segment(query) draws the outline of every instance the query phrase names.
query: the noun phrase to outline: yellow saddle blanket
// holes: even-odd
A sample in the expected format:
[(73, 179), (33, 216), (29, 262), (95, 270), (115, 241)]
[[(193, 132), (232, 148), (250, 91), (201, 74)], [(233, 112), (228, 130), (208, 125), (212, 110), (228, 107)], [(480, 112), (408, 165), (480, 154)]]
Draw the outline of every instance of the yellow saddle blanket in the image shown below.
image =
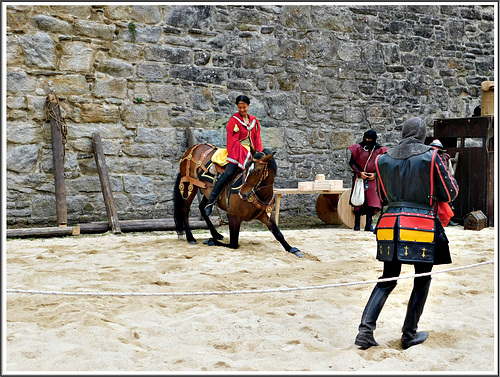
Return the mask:
[[(228, 152), (226, 148), (218, 148), (214, 154), (212, 156), (211, 161), (220, 165), (221, 166), (225, 166), (228, 162), (227, 160)], [(250, 146), (248, 145), (243, 145), (249, 152), (250, 150)]]

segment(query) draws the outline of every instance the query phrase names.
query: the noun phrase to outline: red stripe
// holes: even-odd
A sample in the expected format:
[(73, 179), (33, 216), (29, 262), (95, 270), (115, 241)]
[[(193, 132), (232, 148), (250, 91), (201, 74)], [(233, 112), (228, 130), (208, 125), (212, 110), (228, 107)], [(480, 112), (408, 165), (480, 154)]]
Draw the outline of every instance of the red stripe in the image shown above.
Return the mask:
[(377, 155), (375, 162), (375, 167), (377, 172), (378, 178), (378, 184), (379, 188), (381, 187), (383, 191), (385, 197), (387, 198), (387, 196), (386, 191), (381, 178), (378, 166), (378, 160), (381, 155)]
[(437, 150), (434, 150), (432, 157), (431, 163), (430, 178), (430, 205), (433, 205), (433, 200), (434, 182), (433, 174), (434, 168), (435, 158), (437, 154)]
[[(446, 192), (448, 196), (448, 202), (452, 200), (450, 193), (443, 177), (439, 168), (438, 170), (439, 176), (443, 185), (443, 186), (446, 190)], [(441, 156), (439, 154), (438, 157), (443, 165), (444, 167), (444, 162)], [(450, 180), (452, 183), (453, 185), (453, 182), (450, 178)]]

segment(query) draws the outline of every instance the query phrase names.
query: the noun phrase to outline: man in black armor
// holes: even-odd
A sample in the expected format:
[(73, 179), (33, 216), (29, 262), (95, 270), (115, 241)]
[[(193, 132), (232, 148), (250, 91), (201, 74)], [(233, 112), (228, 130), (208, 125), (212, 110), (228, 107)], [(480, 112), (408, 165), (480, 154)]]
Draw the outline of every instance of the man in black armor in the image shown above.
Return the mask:
[[(377, 237), (377, 259), (384, 262), (383, 274), (380, 279), (396, 278), (400, 275), (402, 263), (413, 264), (416, 274), (430, 273), (434, 264), (451, 264), (448, 240), (438, 217), (435, 205), (439, 201), (449, 202), (456, 198), (458, 191), (456, 180), (452, 177), (442, 156), (430, 146), (424, 144), (426, 132), (425, 122), (420, 118), (411, 118), (402, 124), (402, 139), (397, 145), (378, 157), (376, 162), (377, 187), (379, 196), (388, 208), (380, 217), (375, 230)], [(412, 292), (408, 303), (406, 316), (402, 330), (402, 345), (403, 349), (422, 343), (428, 338), (428, 332), (417, 332), (417, 326), (427, 298), (431, 279), (430, 275), (415, 277)], [(364, 310), (355, 344), (364, 349), (379, 345), (375, 340), (373, 335), (378, 317), (387, 298), (397, 284), (397, 280), (379, 281), (373, 290)]]

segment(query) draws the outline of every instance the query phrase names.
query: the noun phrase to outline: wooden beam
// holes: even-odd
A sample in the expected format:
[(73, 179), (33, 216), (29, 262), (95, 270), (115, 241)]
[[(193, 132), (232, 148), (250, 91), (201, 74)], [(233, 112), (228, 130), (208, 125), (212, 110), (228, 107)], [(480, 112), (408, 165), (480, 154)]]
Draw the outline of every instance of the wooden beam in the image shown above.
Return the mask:
[(110, 181), (102, 147), (101, 139), (99, 133), (93, 133), (93, 143), (94, 155), (101, 184), (101, 186), (108, 217), (108, 221), (113, 233), (121, 233), (121, 229), (119, 224), (117, 211), (115, 205)]
[[(168, 231), (175, 230), (175, 223), (173, 219), (147, 219), (143, 220), (124, 220), (120, 221), (121, 231), (124, 232), (157, 231)], [(109, 230), (109, 224), (106, 222), (91, 222), (93, 223), (79, 224), (81, 234), (103, 233)], [(205, 229), (209, 228), (204, 220), (200, 220), (190, 219), (189, 222), (191, 228)], [(221, 220), (217, 217), (210, 218), (215, 226), (221, 225)]]
[(12, 229), (7, 229), (7, 238), (19, 238), (34, 237), (32, 238), (41, 237), (56, 237), (69, 236), (73, 234), (73, 227), (44, 227), (42, 228), (34, 228)]
[(66, 189), (65, 185), (64, 168), (65, 149), (64, 145), (66, 134), (66, 127), (61, 118), (59, 103), (56, 94), (52, 93), (46, 98), (47, 107), (51, 128), (51, 136), (53, 156), (53, 160), (55, 187), (56, 205), (56, 215), (59, 226), (63, 227), (67, 225)]
[[(7, 238), (25, 238), (29, 237), (33, 238), (44, 237), (56, 237), (87, 234), (105, 233), (110, 230), (110, 224), (105, 221), (101, 222), (96, 222), (80, 224), (72, 227), (53, 227), (31, 228), (7, 229)], [(144, 220), (124, 220), (120, 221), (122, 232), (160, 231), (170, 231), (175, 230), (175, 224), (173, 219), (148, 219)], [(209, 229), (205, 221), (201, 220), (190, 219), (190, 225), (192, 229)], [(211, 217), (212, 223), (216, 226), (220, 226), (222, 221), (217, 217)]]

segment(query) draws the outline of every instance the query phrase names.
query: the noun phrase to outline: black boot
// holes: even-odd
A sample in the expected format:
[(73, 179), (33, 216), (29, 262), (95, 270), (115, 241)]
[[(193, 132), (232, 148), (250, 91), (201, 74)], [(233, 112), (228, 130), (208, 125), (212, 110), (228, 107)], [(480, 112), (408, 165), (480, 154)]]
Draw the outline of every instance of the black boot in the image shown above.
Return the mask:
[(374, 230), (373, 226), (372, 225), (372, 220), (373, 214), (371, 212), (366, 214), (366, 222), (364, 230), (373, 232)]
[(355, 217), (355, 221), (353, 230), (355, 231), (359, 231), (360, 229), (360, 219), (361, 215), (356, 212), (354, 212)]
[(402, 346), (404, 350), (412, 346), (423, 343), (428, 338), (428, 333), (424, 331), (420, 332), (417, 332), (417, 326), (421, 315), (428, 295), (430, 284), (430, 278), (425, 286), (419, 290), (413, 289), (408, 304), (407, 311), (402, 331), (403, 332), (402, 339)]
[(211, 216), (210, 215), (212, 211), (213, 205), (215, 205), (220, 195), (226, 186), (229, 182), (231, 178), (227, 176), (225, 172), (223, 172), (218, 179), (215, 184), (212, 190), (208, 200), (208, 203), (205, 208), (205, 212), (207, 216)]
[(392, 285), (382, 288), (376, 286), (373, 290), (362, 315), (361, 322), (359, 326), (359, 332), (355, 339), (355, 344), (359, 346), (363, 349), (367, 349), (372, 346), (376, 346), (380, 345), (374, 340), (373, 332), (376, 327), (376, 322), (387, 298), (397, 284), (395, 281), (389, 283)]

